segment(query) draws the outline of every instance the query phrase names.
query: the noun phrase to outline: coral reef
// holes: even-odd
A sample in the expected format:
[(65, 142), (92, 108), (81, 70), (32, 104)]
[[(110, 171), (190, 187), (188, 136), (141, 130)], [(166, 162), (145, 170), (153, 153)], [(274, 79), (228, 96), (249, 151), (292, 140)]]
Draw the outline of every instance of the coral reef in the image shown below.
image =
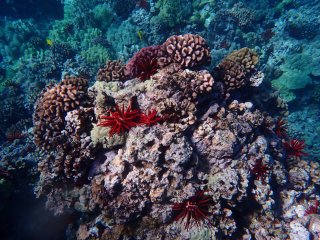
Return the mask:
[[(252, 1), (178, 0), (92, 0), (34, 1), (10, 0), (1, 4), (0, 39), (0, 158), (0, 227), (3, 239), (45, 239), (50, 232), (60, 239), (295, 239), (319, 239), (319, 188), (320, 120), (319, 100), (320, 73), (319, 69), (320, 51), (320, 2), (303, 0)], [(28, 209), (28, 199), (38, 205), (44, 202), (49, 211)], [(48, 222), (42, 217), (33, 219), (35, 213), (52, 219)], [(59, 220), (59, 231), (52, 225)], [(26, 198), (26, 205), (19, 203)], [(60, 215), (56, 219), (51, 214)]]
[[(46, 206), (58, 215), (71, 210), (81, 213), (82, 217), (76, 222), (72, 222), (72, 235), (80, 239), (119, 239), (132, 237), (136, 239), (180, 239), (249, 238), (266, 239), (276, 236), (280, 239), (317, 235), (317, 212), (312, 207), (319, 198), (316, 186), (320, 175), (317, 163), (304, 160), (303, 144), (299, 142), (288, 145), (284, 122), (273, 119), (249, 101), (240, 101), (242, 92), (253, 92), (261, 83), (263, 74), (257, 70), (258, 56), (252, 49), (244, 48), (233, 52), (223, 59), (219, 65), (211, 71), (203, 69), (210, 58), (209, 50), (199, 35), (172, 36), (162, 46), (178, 46), (176, 53), (183, 59), (173, 59), (143, 81), (136, 79), (141, 72), (133, 70), (122, 79), (124, 69), (135, 69), (137, 58), (145, 52), (155, 55), (156, 61), (161, 60), (157, 52), (160, 47), (151, 47), (143, 49), (130, 60), (126, 67), (120, 62), (109, 62), (98, 73), (97, 81), (88, 90), (84, 79), (68, 76), (59, 83), (46, 89), (37, 101), (34, 117), (35, 143), (45, 150), (45, 155), (39, 163), (40, 178), (36, 190), (37, 196), (46, 196)], [(186, 54), (180, 44), (188, 43), (190, 39), (190, 48), (200, 46), (194, 53), (196, 57)], [(293, 155), (300, 157), (287, 162), (286, 155)], [(311, 220), (313, 227), (307, 225)], [(174, 53), (167, 50), (166, 54)]]
[(167, 27), (172, 28), (180, 24), (184, 21), (185, 18), (191, 14), (192, 6), (191, 2), (190, 1), (182, 0), (159, 0), (161, 1), (157, 1), (156, 6), (155, 6), (158, 11), (157, 15), (151, 18), (151, 23), (160, 25), (162, 29), (169, 28)]

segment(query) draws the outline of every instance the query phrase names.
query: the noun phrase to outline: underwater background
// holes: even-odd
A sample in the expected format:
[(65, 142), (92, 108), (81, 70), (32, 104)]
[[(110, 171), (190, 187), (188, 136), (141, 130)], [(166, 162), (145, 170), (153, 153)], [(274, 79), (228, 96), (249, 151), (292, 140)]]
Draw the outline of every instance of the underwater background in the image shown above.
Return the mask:
[(320, 239), (319, 191), (320, 177), (320, 2), (313, 0), (224, 0), (9, 0), (0, 2), (0, 239), (58, 240), (63, 239), (228, 239)]

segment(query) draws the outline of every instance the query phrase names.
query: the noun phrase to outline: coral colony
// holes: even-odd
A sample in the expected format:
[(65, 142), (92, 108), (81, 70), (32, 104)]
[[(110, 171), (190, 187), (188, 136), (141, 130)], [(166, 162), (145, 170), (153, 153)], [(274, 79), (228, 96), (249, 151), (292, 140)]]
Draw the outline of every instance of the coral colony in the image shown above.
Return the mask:
[[(280, 143), (288, 138), (286, 121), (279, 117), (275, 124), (275, 133), (260, 131), (274, 121), (265, 113), (252, 107), (253, 103), (236, 101), (232, 96), (240, 89), (257, 88), (264, 78), (256, 68), (260, 57), (250, 48), (243, 48), (228, 54), (213, 70), (213, 75), (202, 67), (210, 63), (210, 50), (204, 39), (200, 35), (187, 34), (169, 37), (162, 45), (142, 48), (126, 64), (120, 61), (107, 62), (98, 72), (96, 81), (90, 89), (85, 79), (67, 76), (59, 83), (47, 87), (37, 100), (34, 116), (34, 126), (35, 142), (47, 155), (38, 163), (41, 174), (36, 191), (37, 196), (47, 196), (47, 207), (57, 215), (71, 209), (81, 212), (84, 216), (76, 233), (101, 239), (118, 239), (124, 236), (140, 239), (152, 239), (156, 236), (166, 239), (187, 239), (208, 233), (213, 238), (218, 235), (234, 238), (239, 236), (237, 213), (233, 209), (242, 208), (244, 202), (253, 200), (262, 207), (256, 209), (254, 215), (262, 220), (254, 221), (252, 211), (242, 213), (248, 224), (244, 226), (247, 233), (258, 238), (266, 238), (280, 232), (287, 237), (294, 231), (288, 224), (297, 221), (297, 216), (290, 213), (302, 203), (307, 209), (309, 202), (299, 203), (293, 200), (302, 190), (311, 195), (315, 193), (320, 174), (318, 164), (309, 165), (304, 159), (287, 166), (284, 151), (290, 156), (305, 157), (304, 143), (297, 140)], [(282, 211), (275, 211), (273, 205), (283, 206)], [(100, 231), (92, 234), (98, 223)], [(252, 176), (259, 181), (251, 181)], [(316, 211), (312, 209), (306, 213)]]

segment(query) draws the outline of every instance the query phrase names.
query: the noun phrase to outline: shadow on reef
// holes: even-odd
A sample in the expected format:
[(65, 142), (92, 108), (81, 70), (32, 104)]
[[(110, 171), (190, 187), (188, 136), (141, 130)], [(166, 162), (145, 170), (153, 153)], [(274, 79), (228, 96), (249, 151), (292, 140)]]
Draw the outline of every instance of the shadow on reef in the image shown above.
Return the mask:
[(18, 192), (13, 190), (15, 187), (9, 187), (4, 190), (0, 184), (0, 206), (1, 204), (0, 213), (0, 223), (1, 239), (6, 240), (16, 240), (20, 239), (29, 240), (41, 240), (45, 239), (50, 240), (59, 240), (64, 239), (64, 236), (68, 222), (74, 221), (73, 215), (66, 214), (56, 217), (49, 211), (45, 209), (44, 202), (43, 200), (35, 199), (31, 188), (27, 187)]

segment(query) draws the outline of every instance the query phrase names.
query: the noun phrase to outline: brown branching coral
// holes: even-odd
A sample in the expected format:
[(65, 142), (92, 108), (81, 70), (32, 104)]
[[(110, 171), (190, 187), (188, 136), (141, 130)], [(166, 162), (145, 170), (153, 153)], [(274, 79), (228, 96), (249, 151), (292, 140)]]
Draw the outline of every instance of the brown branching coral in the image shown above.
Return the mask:
[(214, 79), (208, 71), (204, 70), (198, 72), (189, 70), (179, 71), (173, 74), (169, 75), (166, 74), (166, 68), (164, 70), (154, 76), (155, 84), (153, 88), (152, 101), (156, 102), (158, 113), (170, 123), (177, 123), (182, 129), (194, 123), (196, 119), (195, 115), (197, 110), (196, 107), (198, 98), (207, 94), (211, 91), (214, 81)]
[(36, 103), (33, 117), (35, 142), (40, 148), (48, 150), (53, 149), (61, 143), (61, 141), (64, 137), (61, 131), (64, 130), (65, 124), (65, 116), (68, 112), (83, 106), (89, 105), (87, 94), (87, 79), (66, 76), (59, 84), (47, 87), (41, 94)]
[(216, 69), (218, 73), (219, 79), (225, 84), (227, 92), (228, 91), (234, 90), (250, 84), (250, 78), (253, 77), (256, 71), (255, 68), (259, 60), (257, 53), (252, 50), (248, 48), (243, 48), (233, 52), (223, 59), (219, 64)]
[(116, 61), (108, 61), (103, 68), (100, 68), (97, 74), (97, 81), (107, 81), (105, 82), (112, 81), (123, 81), (128, 79), (128, 76), (126, 76), (125, 71), (125, 65), (122, 61), (118, 60)]
[(181, 67), (186, 68), (190, 68), (210, 63), (211, 59), (210, 50), (206, 42), (201, 36), (197, 35), (189, 34), (183, 35), (176, 35), (172, 36), (165, 41), (162, 46), (164, 52), (162, 57), (159, 60), (159, 65), (162, 66), (168, 65), (170, 63), (178, 63)]
[(65, 119), (65, 127), (62, 131), (64, 138), (64, 140), (60, 142), (55, 151), (52, 151), (44, 160), (39, 163), (39, 169), (41, 173), (41, 180), (45, 186), (46, 185), (53, 181), (68, 179), (76, 182), (82, 178), (86, 174), (87, 168), (90, 164), (92, 160), (92, 152), (94, 148), (90, 138), (87, 133), (90, 131), (90, 124), (93, 119), (93, 108), (81, 108), (79, 109), (68, 112)]

